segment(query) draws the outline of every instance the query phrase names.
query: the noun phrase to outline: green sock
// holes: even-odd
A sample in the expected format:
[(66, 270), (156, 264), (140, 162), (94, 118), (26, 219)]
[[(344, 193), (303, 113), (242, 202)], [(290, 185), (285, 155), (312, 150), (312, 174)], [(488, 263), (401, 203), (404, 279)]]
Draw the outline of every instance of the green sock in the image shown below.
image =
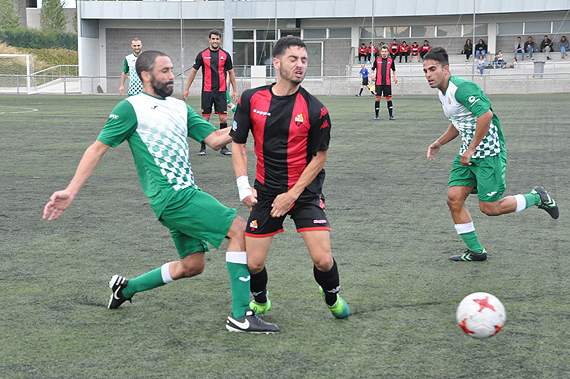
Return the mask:
[(250, 283), (251, 277), (247, 265), (247, 259), (246, 252), (226, 252), (226, 262), (231, 284), (232, 298), (232, 314), (234, 318), (239, 318), (245, 316), (245, 312), (249, 308), (250, 298)]
[(162, 268), (157, 268), (138, 277), (129, 280), (126, 288), (122, 290), (122, 293), (125, 298), (131, 298), (135, 293), (144, 291), (159, 287), (165, 284), (163, 280), (162, 273), (161, 274)]
[(540, 200), (540, 195), (537, 193), (528, 193), (530, 194), (525, 194), (521, 195), (525, 198), (526, 202), (526, 206), (525, 209), (530, 207), (536, 205), (540, 204), (541, 198)]
[(474, 229), (473, 231), (465, 233), (460, 234), (461, 237), (467, 246), (469, 250), (470, 250), (477, 253), (482, 253), (484, 249), (481, 245), (476, 232)]

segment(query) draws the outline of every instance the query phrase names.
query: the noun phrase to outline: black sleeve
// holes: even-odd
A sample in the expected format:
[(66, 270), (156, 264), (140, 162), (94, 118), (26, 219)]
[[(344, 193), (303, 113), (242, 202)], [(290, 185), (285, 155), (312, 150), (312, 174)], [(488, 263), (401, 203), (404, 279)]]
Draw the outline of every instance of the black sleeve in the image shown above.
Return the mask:
[(202, 68), (203, 63), (202, 52), (200, 52), (196, 57), (193, 67), (194, 69), (199, 70), (201, 66)]
[(225, 72), (226, 72), (233, 69), (233, 65), (231, 56), (229, 55), (231, 54), (225, 53), (227, 54), (226, 61), (224, 65)]
[(308, 138), (308, 148), (311, 155), (316, 155), (317, 152), (322, 151), (327, 151), (329, 146), (330, 138), (331, 123), (328, 111), (326, 107), (321, 102), (312, 96), (309, 104), (309, 114), (310, 128)]
[(246, 90), (239, 99), (236, 111), (232, 128), (230, 135), (234, 142), (242, 144), (246, 143), (250, 128), (252, 130), (252, 125), (250, 116), (251, 104), (251, 98), (253, 94), (252, 90)]

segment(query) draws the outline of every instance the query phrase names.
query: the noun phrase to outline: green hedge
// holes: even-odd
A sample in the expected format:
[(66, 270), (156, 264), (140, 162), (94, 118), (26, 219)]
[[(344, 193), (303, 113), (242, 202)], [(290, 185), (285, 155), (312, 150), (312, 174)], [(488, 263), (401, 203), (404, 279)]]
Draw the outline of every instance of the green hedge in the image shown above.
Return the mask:
[(35, 29), (17, 28), (18, 29), (6, 30), (0, 30), (0, 40), (11, 46), (36, 49), (44, 49), (48, 48), (73, 50), (77, 51), (77, 35), (73, 33), (53, 31), (43, 31)]

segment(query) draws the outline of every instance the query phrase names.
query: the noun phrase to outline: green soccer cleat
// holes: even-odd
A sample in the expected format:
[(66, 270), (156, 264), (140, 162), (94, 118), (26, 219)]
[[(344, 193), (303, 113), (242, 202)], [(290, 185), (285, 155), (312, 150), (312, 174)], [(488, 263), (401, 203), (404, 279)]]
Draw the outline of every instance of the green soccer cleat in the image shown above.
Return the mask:
[(538, 203), (538, 208), (546, 211), (553, 219), (557, 219), (559, 216), (559, 211), (558, 207), (555, 202), (546, 191), (543, 187), (537, 186), (530, 192), (539, 195), (541, 200), (539, 204)]
[[(327, 306), (335, 318), (336, 318), (340, 319), (349, 317), (350, 313), (349, 307), (348, 306), (346, 302), (341, 296), (337, 294), (337, 300), (333, 306), (329, 306), (327, 303)], [(325, 297), (324, 292), (322, 288), (323, 287), (319, 287), (319, 290), (324, 299)]]
[(271, 308), (271, 302), (269, 298), (267, 298), (267, 302), (263, 303), (259, 303), (254, 300), (250, 301), (249, 308), (253, 310), (255, 314), (259, 315), (264, 314), (270, 310)]

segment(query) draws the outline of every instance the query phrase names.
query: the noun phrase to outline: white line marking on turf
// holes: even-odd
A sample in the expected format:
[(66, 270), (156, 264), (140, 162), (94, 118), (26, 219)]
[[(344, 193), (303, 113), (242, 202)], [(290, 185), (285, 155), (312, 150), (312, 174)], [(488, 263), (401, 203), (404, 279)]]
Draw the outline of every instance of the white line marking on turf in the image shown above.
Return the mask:
[[(29, 113), (38, 111), (38, 109), (34, 108), (18, 106), (14, 106), (0, 105), (0, 114), (12, 114)], [(3, 108), (12, 108), (21, 109), (19, 110), (3, 110)]]

